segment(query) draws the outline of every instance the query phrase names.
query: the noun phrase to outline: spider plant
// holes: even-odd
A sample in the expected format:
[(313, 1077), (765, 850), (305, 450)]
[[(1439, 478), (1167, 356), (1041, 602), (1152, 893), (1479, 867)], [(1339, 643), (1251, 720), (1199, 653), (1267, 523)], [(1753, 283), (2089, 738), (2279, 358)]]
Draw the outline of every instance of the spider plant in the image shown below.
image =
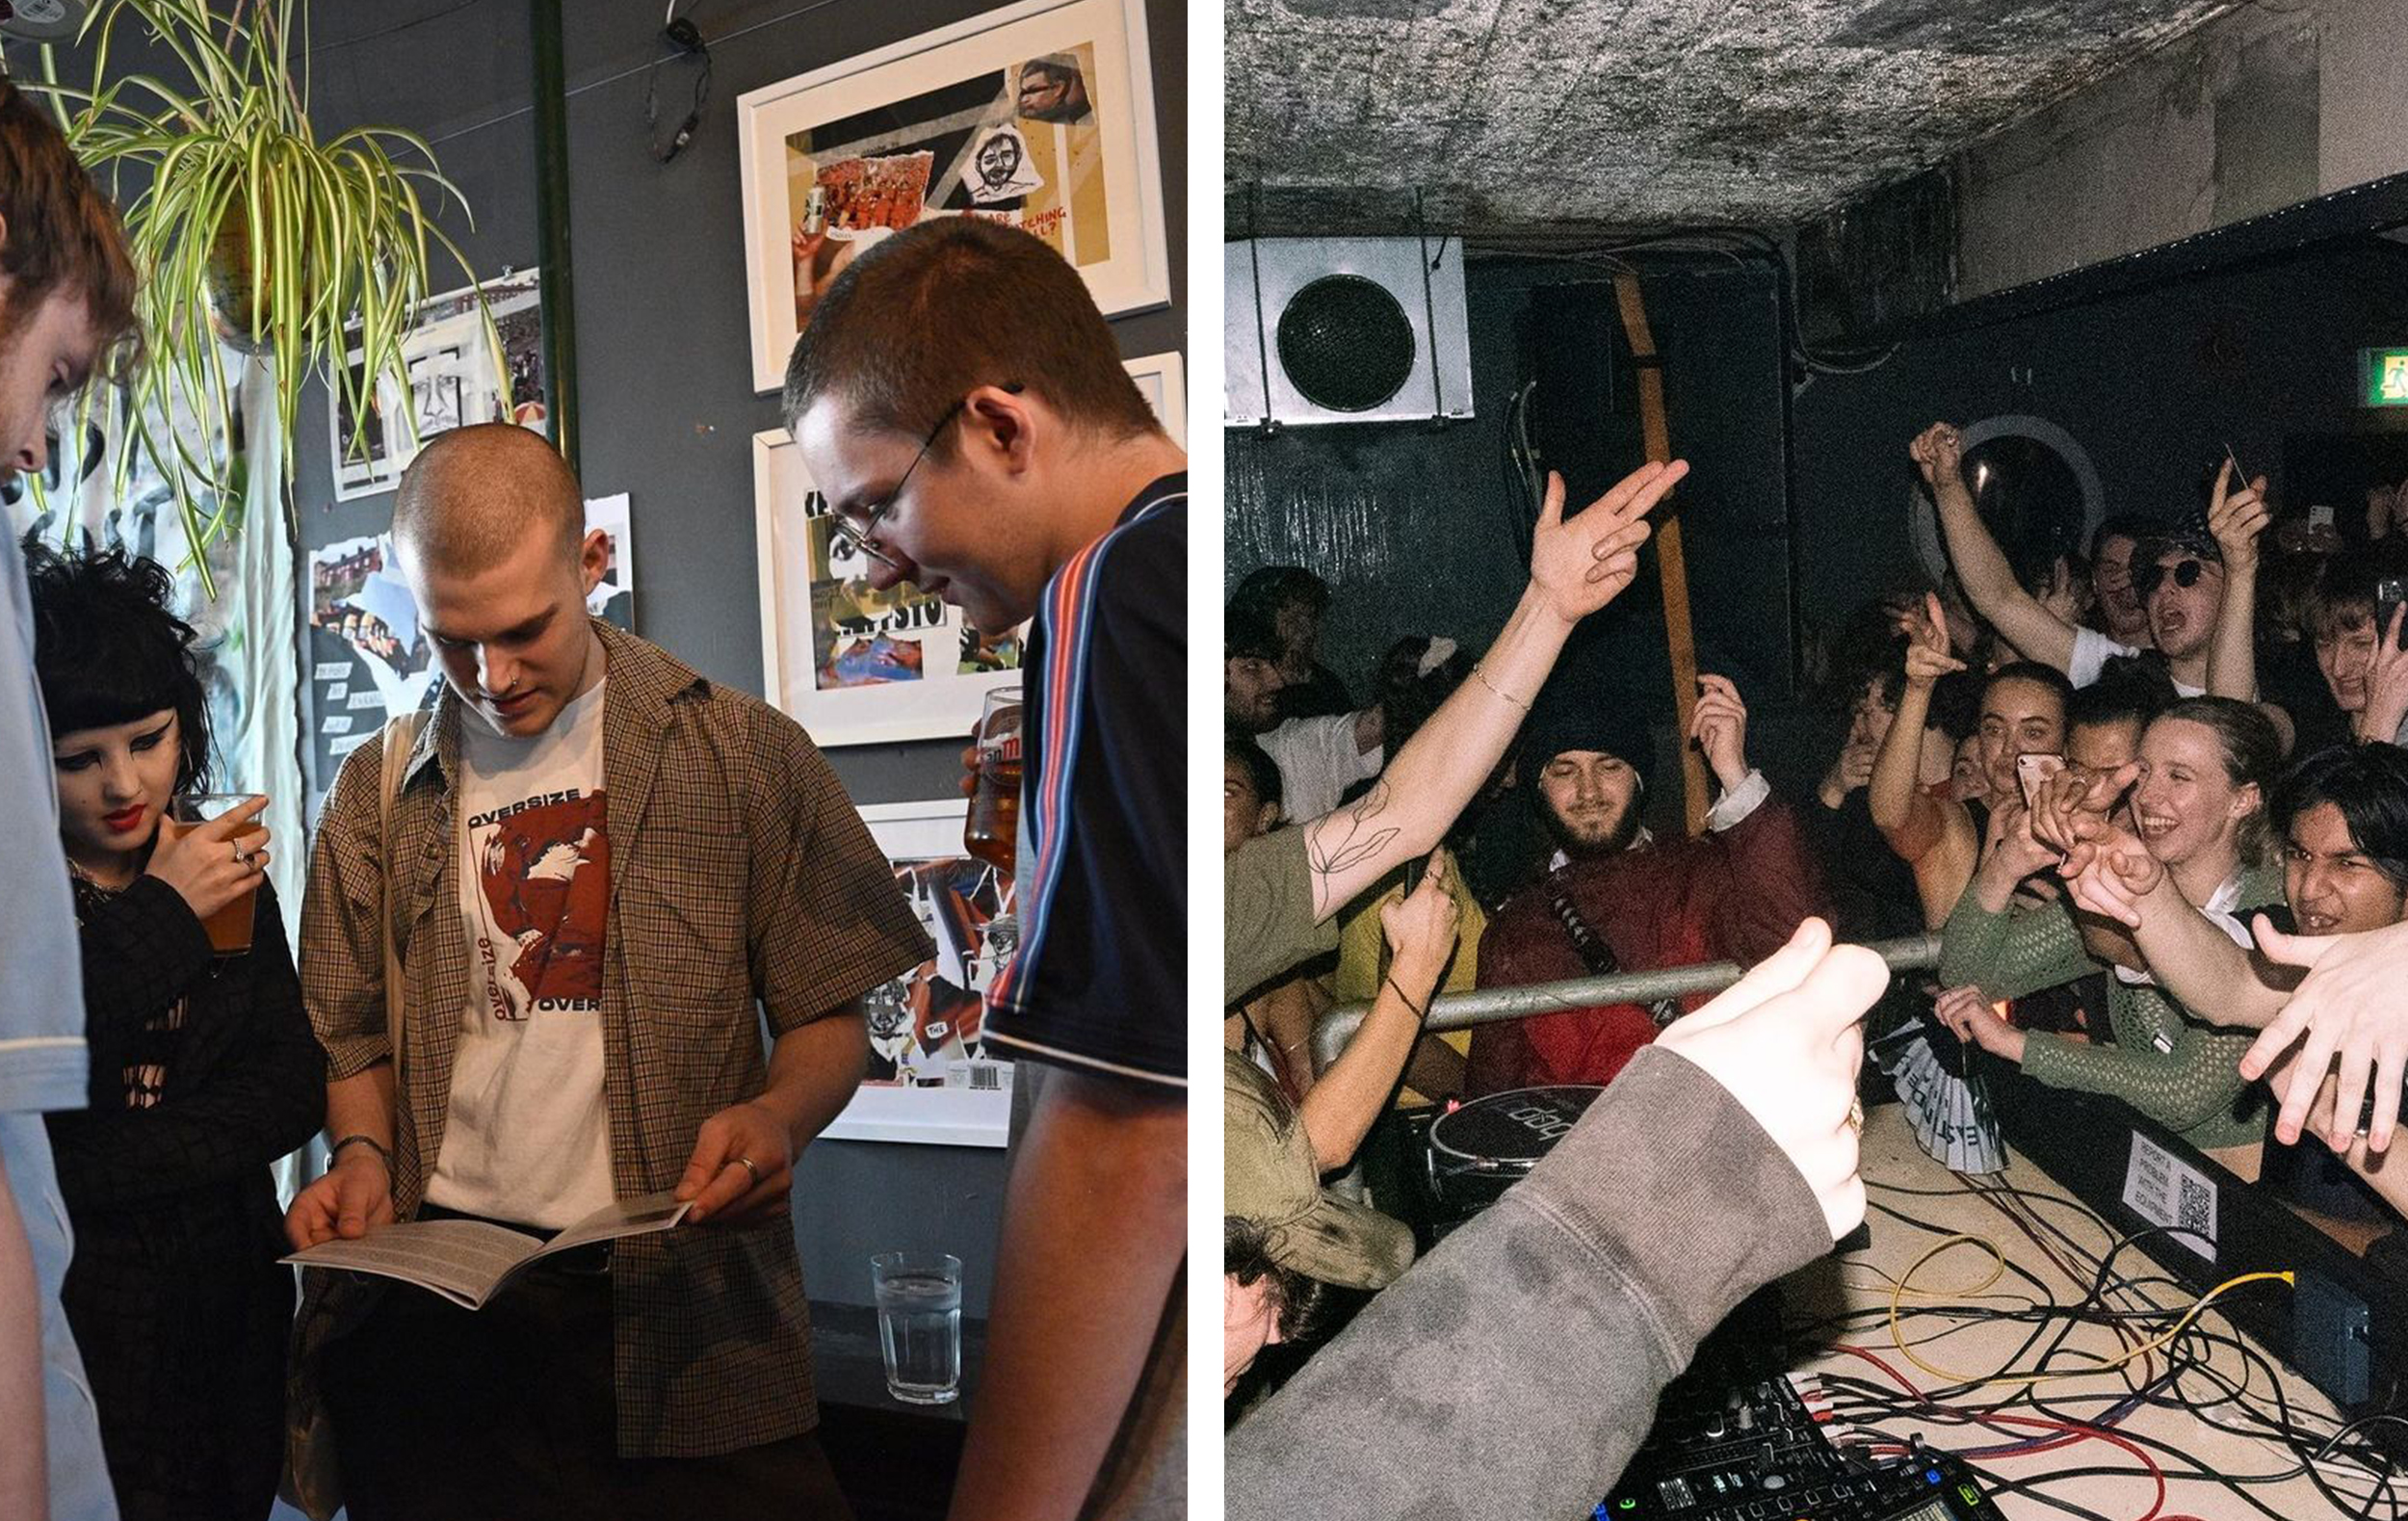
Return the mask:
[[(150, 359), (130, 381), (128, 434), (170, 478), (207, 595), (216, 594), (204, 551), (211, 539), (240, 527), (233, 463), (210, 458), (207, 429), (178, 428), (174, 418), (230, 418), (240, 400), (222, 363), (222, 341), (269, 358), (289, 489), (298, 402), (308, 380), (323, 374), (357, 421), (347, 449), (360, 451), (380, 378), (407, 393), (402, 344), (427, 293), (431, 246), (469, 270), (465, 257), (431, 218), (446, 195), (469, 210), (422, 137), (394, 127), (355, 127), (321, 143), (308, 118), (308, 0), (103, 0), (78, 39), (92, 49), (90, 89), (62, 85), (51, 49), (43, 48), (44, 84), (26, 87), (48, 95), (80, 157), (114, 185), (144, 282), (139, 307)], [(138, 34), (172, 78), (111, 68), (121, 27)], [(118, 450), (119, 484), (134, 451)]]

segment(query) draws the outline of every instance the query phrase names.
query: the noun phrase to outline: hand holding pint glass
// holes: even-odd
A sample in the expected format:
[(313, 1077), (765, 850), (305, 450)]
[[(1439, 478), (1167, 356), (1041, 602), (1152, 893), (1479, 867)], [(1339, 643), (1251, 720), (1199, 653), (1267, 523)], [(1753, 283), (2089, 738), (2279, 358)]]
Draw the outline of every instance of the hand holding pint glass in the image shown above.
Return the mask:
[(239, 955), (251, 949), (257, 887), (268, 864), (269, 830), (256, 821), (268, 804), (266, 797), (202, 793), (175, 799), (161, 825), (146, 871), (175, 889), (202, 921), (213, 949), (221, 955)]
[(1016, 684), (988, 691), (974, 740), (972, 757), (975, 781), (964, 832), (965, 852), (1008, 874), (1014, 870), (1017, 819), (1022, 773), (1022, 690)]

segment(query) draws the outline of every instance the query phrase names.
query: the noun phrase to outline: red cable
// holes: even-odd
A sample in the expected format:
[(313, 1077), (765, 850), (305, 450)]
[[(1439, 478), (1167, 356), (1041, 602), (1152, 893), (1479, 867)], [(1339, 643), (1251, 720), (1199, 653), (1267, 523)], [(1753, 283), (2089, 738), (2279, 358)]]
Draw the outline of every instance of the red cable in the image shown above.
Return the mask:
[[(2195, 1518), (2159, 1516), (2168, 1496), (2166, 1482), (2160, 1467), (2141, 1447), (2103, 1428), (2034, 1417), (2011, 1415), (1993, 1411), (1973, 1418), (1981, 1422), (2016, 1426), (2064, 1433), (2063, 1440), (2033, 1449), (2034, 1454), (2084, 1439), (2102, 1440), (2115, 1446), (2136, 1458), (2152, 1478), (2157, 1492), (2151, 1508), (2136, 1521), (2195, 1521)], [(1865, 1349), (1840, 1344), (1833, 1349), (1871, 1362), (1897, 1382), (1935, 1408), (1948, 1408), (1931, 1401), (1923, 1391), (1875, 1354)]]

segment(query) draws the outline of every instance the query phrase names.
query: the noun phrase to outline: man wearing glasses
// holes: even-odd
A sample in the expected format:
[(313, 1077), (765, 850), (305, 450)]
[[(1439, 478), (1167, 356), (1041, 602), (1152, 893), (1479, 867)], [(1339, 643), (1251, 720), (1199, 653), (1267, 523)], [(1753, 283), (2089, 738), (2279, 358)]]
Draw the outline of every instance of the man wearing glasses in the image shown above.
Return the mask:
[(962, 609), (969, 626), (992, 638), (1028, 620), (1019, 883), (1022, 949), (991, 991), (985, 1036), (1021, 1060), (1014, 1085), (1013, 1160), (994, 1286), (989, 1351), (951, 1513), (979, 1520), (1184, 1515), (1185, 937), (1185, 457), (1152, 414), (1078, 275), (1044, 244), (1017, 230), (965, 216), (925, 223), (866, 250), (824, 295), (788, 366), (783, 417), (851, 543), (877, 562), (876, 588), (908, 581)]

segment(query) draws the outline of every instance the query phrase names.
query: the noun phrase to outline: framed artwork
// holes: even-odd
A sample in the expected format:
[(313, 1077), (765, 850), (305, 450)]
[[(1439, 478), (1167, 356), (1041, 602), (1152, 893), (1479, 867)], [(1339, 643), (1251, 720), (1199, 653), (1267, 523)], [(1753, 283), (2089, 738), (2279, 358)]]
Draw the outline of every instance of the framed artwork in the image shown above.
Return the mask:
[(865, 994), (872, 1046), (869, 1074), (854, 1098), (824, 1133), (833, 1139), (1004, 1147), (1008, 1140), (1011, 1064), (987, 1053), (982, 1036), (983, 994), (1017, 945), (1010, 878), (961, 850), (967, 800), (955, 800), (867, 805), (859, 810), (936, 947), (934, 956), (910, 974)]
[(1024, 632), (987, 638), (967, 627), (960, 610), (906, 582), (883, 592), (871, 586), (872, 562), (834, 540), (828, 502), (811, 482), (789, 434), (768, 430), (752, 437), (764, 696), (802, 724), (821, 747), (967, 735), (975, 725), (987, 690), (1018, 681)]
[(742, 95), (737, 105), (755, 390), (777, 390), (793, 343), (819, 294), (860, 250), (892, 231), (936, 216), (978, 215), (1023, 227), (1054, 246), (1083, 275), (1106, 316), (1165, 304), (1170, 295), (1150, 64), (1141, 0), (1025, 0)]
[[(801, 722), (821, 747), (966, 736), (975, 724), (986, 691), (1018, 680), (1024, 630), (990, 640), (968, 628), (958, 609), (905, 583), (882, 593), (870, 587), (871, 562), (833, 543), (827, 500), (813, 485), (790, 434), (772, 429), (753, 435), (758, 591), (763, 642), (763, 694), (771, 703)], [(1181, 355), (1169, 353), (1123, 361), (1173, 437), (1184, 443), (1185, 402)]]
[[(402, 346), (408, 394), (391, 375), (380, 379), (362, 427), (344, 390), (334, 386), (328, 412), (336, 500), (350, 500), (392, 490), (420, 447), (435, 434), (471, 422), (512, 421), (540, 433), (548, 430), (550, 406), (541, 343), (539, 272), (529, 269), (426, 300)], [(476, 299), (481, 288), (493, 321), (490, 336)], [(365, 362), (355, 349), (349, 356), (355, 382)], [(498, 336), (504, 352), (493, 354), (492, 336)]]
[(1177, 352), (1169, 352), (1136, 359), (1124, 360), (1124, 364), (1171, 438), (1184, 449), (1186, 445), (1186, 406), (1183, 359)]

